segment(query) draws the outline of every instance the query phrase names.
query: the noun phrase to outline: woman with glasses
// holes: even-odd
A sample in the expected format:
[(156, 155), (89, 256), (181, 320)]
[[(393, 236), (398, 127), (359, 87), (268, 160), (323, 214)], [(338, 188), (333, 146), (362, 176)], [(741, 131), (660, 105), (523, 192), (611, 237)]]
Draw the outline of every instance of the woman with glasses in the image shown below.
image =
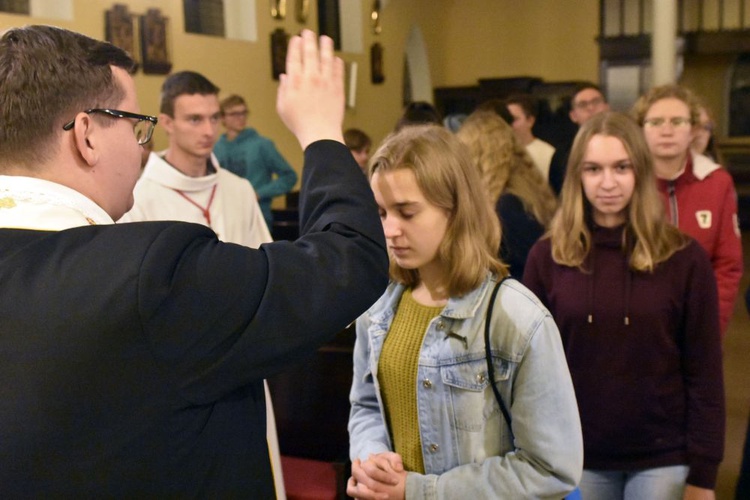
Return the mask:
[(723, 336), (726, 331), (737, 295), (743, 268), (743, 260), (737, 214), (737, 197), (732, 178), (727, 171), (703, 155), (696, 155), (691, 150), (691, 144), (699, 119), (699, 104), (693, 93), (679, 85), (664, 85), (652, 89), (638, 100), (633, 109), (633, 115), (642, 127), (652, 157), (659, 190), (663, 199), (669, 220), (680, 229), (697, 240), (709, 254), (718, 286), (721, 331)]
[(713, 499), (718, 467), (723, 455), (724, 431), (724, 398), (716, 286), (708, 258), (697, 243), (668, 223), (656, 189), (650, 152), (637, 125), (627, 116), (616, 112), (595, 116), (581, 128), (574, 141), (563, 186), (560, 210), (555, 214), (548, 235), (532, 248), (525, 267), (524, 282), (547, 306), (559, 328), (577, 398), (583, 432), (584, 470), (580, 485), (582, 498), (600, 500), (662, 500)]

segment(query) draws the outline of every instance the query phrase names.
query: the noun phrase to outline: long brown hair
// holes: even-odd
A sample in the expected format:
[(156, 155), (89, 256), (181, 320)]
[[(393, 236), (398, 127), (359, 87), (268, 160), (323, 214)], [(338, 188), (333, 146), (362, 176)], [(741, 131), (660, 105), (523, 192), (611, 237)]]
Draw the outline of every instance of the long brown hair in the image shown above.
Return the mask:
[(521, 201), (526, 211), (530, 214), (544, 227), (548, 227), (556, 208), (556, 199), (549, 185), (526, 152), (525, 148), (517, 140), (511, 128), (501, 117), (489, 111), (477, 111), (468, 116), (456, 136), (468, 146), (472, 160), (481, 168), (483, 185), (487, 189), (490, 200), (494, 202), (505, 192), (517, 196)]
[(553, 260), (559, 264), (581, 268), (591, 248), (591, 205), (584, 195), (581, 180), (581, 167), (589, 142), (594, 135), (602, 135), (614, 137), (620, 140), (628, 154), (635, 174), (635, 186), (627, 211), (626, 228), (623, 241), (623, 250), (630, 255), (629, 265), (632, 269), (640, 271), (652, 271), (656, 265), (668, 259), (677, 251), (686, 246), (689, 240), (666, 220), (663, 205), (657, 190), (651, 155), (641, 130), (633, 119), (621, 113), (610, 112), (597, 115), (583, 125), (576, 136), (569, 159), (561, 194), (561, 206), (552, 221), (550, 231)]
[[(370, 159), (369, 175), (400, 169), (409, 169), (414, 173), (417, 184), (427, 200), (449, 214), (447, 230), (438, 250), (438, 258), (445, 270), (445, 286), (450, 296), (461, 296), (476, 288), (484, 279), (489, 271), (501, 276), (507, 275), (507, 270), (497, 256), (500, 238), (499, 222), (482, 188), (479, 168), (471, 161), (465, 146), (452, 134), (444, 128), (433, 125), (420, 126), (410, 126), (388, 136)], [(412, 287), (420, 283), (418, 270), (401, 268), (391, 259), (390, 273), (393, 280)]]

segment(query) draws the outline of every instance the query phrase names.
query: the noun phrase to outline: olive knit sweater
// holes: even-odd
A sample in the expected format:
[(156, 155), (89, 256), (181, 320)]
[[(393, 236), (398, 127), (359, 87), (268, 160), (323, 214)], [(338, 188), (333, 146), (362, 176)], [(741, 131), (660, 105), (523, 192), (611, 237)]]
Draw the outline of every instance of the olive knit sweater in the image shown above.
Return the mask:
[(424, 468), (419, 431), (416, 388), (419, 353), (430, 321), (440, 314), (443, 307), (429, 307), (417, 303), (412, 296), (411, 289), (407, 289), (403, 294), (380, 357), (378, 378), (381, 388), (385, 411), (395, 451), (401, 455), (406, 470), (424, 473)]

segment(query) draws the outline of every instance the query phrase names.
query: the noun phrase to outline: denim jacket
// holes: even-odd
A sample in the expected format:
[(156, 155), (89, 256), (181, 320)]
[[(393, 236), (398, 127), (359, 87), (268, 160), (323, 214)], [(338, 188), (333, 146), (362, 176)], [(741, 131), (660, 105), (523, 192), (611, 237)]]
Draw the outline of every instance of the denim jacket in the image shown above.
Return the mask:
[[(512, 436), (489, 384), (483, 332), (488, 301), (497, 279), (489, 275), (480, 286), (462, 297), (450, 298), (445, 308), (429, 325), (420, 352), (417, 379), (417, 403), (420, 434), (426, 474), (407, 473), (406, 498), (493, 498), (560, 498), (575, 488), (581, 476), (583, 457), (581, 429), (575, 396), (558, 330), (550, 314), (532, 293), (516, 280), (506, 280), (500, 287), (492, 316), (491, 349), (497, 387), (512, 419)], [(378, 382), (378, 360), (404, 288), (392, 282), (382, 297), (357, 321), (353, 383), (350, 395), (351, 409), (349, 424), (351, 458), (367, 459), (369, 455), (392, 450)]]

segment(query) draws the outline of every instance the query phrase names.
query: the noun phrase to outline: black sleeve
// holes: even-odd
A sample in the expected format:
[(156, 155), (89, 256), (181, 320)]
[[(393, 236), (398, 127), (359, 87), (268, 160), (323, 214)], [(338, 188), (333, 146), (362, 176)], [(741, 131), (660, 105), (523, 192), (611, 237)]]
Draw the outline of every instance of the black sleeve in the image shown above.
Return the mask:
[(556, 149), (551, 160), (548, 178), (549, 183), (555, 194), (559, 196), (560, 194), (565, 176), (568, 158), (570, 153), (570, 147), (561, 147)]
[(170, 224), (154, 242), (143, 260), (139, 282), (140, 313), (158, 359), (162, 361), (187, 399), (197, 404), (211, 402), (244, 385), (270, 376), (330, 338), (365, 311), (382, 293), (387, 283), (388, 261), (381, 224), (370, 188), (346, 147), (334, 141), (318, 141), (306, 149), (300, 204), (301, 236), (296, 242), (283, 241), (265, 244), (258, 250), (220, 242), (207, 230), (196, 236), (194, 226), (187, 224)]

